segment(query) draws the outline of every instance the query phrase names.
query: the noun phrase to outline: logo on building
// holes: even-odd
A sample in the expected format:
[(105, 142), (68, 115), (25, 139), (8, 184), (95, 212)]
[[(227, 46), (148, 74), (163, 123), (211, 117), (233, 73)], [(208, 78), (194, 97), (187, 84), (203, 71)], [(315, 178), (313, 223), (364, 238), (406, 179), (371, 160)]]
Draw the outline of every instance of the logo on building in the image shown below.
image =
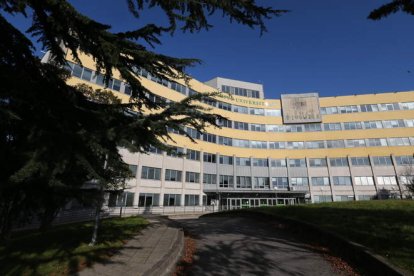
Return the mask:
[(287, 124), (292, 123), (312, 123), (321, 122), (321, 118), (319, 102), (319, 97), (317, 93), (304, 93), (302, 94), (282, 94), (281, 97), (282, 107), (283, 123)]

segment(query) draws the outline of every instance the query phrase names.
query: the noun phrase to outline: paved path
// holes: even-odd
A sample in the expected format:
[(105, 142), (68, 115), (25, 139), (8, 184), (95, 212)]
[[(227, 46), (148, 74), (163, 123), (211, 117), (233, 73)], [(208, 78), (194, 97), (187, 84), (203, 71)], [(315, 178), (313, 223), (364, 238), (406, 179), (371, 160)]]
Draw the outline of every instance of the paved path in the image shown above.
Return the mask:
[(97, 263), (92, 266), (81, 271), (78, 275), (83, 276), (115, 276), (119, 275), (123, 276), (150, 275), (161, 275), (167, 272), (168, 267), (174, 270), (176, 261), (179, 256), (179, 247), (182, 248), (183, 244), (183, 233), (181, 229), (166, 219), (161, 217), (151, 217), (147, 220), (152, 224), (146, 228), (136, 237), (128, 241), (122, 249), (104, 263)]
[(202, 217), (200, 219), (184, 220), (179, 221), (189, 232), (195, 235), (197, 247), (194, 264), (191, 268), (191, 275), (319, 275), (335, 275), (331, 265), (320, 255), (306, 248), (306, 246), (294, 240), (289, 234), (266, 223), (251, 219), (245, 218), (217, 217)]

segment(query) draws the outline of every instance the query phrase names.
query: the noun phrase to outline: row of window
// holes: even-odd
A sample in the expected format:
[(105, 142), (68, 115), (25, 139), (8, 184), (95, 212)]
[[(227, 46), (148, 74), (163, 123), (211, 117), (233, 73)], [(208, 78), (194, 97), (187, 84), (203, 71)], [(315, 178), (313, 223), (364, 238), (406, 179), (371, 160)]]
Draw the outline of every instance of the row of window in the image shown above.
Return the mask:
[[(192, 128), (186, 127), (186, 131), (192, 138), (201, 140), (212, 143), (229, 146), (245, 148), (268, 149), (312, 149), (335, 148), (373, 147), (392, 146), (407, 146), (414, 145), (414, 137), (402, 137), (380, 138), (337, 140), (301, 141), (279, 141), (275, 142), (259, 141), (239, 139), (221, 136), (208, 133), (201, 134)], [(175, 130), (169, 130), (170, 132), (181, 135), (183, 134)]]
[[(237, 157), (222, 155), (217, 156), (217, 154), (203, 152), (203, 161), (210, 163), (217, 163), (217, 160), (220, 164), (233, 165), (235, 161), (235, 165), (240, 166), (269, 167), (288, 167), (307, 167), (305, 158), (293, 159), (289, 159), (289, 163), (284, 159), (251, 158)], [(393, 162), (391, 156), (371, 156), (371, 160), (367, 157), (352, 157), (350, 158), (352, 166), (392, 166)], [(348, 159), (347, 157), (340, 157), (336, 158), (329, 158), (330, 167), (345, 167), (349, 166)], [(395, 156), (395, 161), (396, 165), (410, 165), (414, 164), (414, 156)], [(309, 158), (309, 167), (327, 167), (327, 158)], [(200, 160), (201, 153), (198, 151), (187, 149), (187, 158), (193, 160)], [(130, 169), (133, 175), (136, 175), (136, 165), (130, 165)], [(161, 154), (163, 152), (159, 150), (154, 150), (153, 153)], [(177, 152), (184, 152), (184, 148), (177, 148)]]
[(403, 119), (376, 121), (362, 121), (338, 123), (321, 123), (303, 124), (281, 125), (260, 124), (241, 122), (225, 119), (217, 120), (217, 124), (223, 127), (242, 130), (247, 130), (261, 132), (276, 132), (287, 133), (310, 132), (332, 131), (349, 130), (373, 129), (414, 127), (414, 119), (409, 119), (403, 120)]
[(321, 114), (325, 115), (326, 114), (343, 114), (347, 113), (366, 112), (379, 112), (383, 111), (406, 110), (414, 110), (414, 102), (405, 102), (401, 103), (395, 102), (397, 103), (370, 104), (369, 104), (341, 106), (321, 107)]
[[(356, 105), (344, 106), (322, 107), (321, 109), (321, 114), (337, 114), (361, 112), (373, 112), (399, 110), (414, 110), (414, 102), (406, 102), (402, 103), (394, 103), (374, 104)], [(264, 109), (256, 108), (251, 108), (234, 105), (212, 99), (203, 101), (205, 103), (218, 108), (234, 112), (263, 116), (281, 116), (281, 110)], [(72, 76), (100, 85), (105, 87), (104, 75), (90, 69), (68, 61), (66, 68)], [(184, 95), (191, 95), (198, 92), (184, 85), (171, 81), (153, 76), (145, 70), (140, 68), (133, 68), (136, 74), (149, 79)], [(130, 95), (131, 95), (131, 89), (127, 83), (117, 79), (111, 78), (107, 87), (116, 91)], [(228, 92), (243, 96), (249, 94), (258, 99), (258, 91), (251, 90), (226, 86), (221, 88), (224, 92)]]
[(224, 85), (223, 84), (221, 88), (222, 92), (230, 93), (235, 95), (253, 98), (260, 98), (260, 92), (256, 90), (247, 89), (243, 88), (236, 87)]
[[(270, 189), (270, 180), (274, 189), (289, 188), (289, 180), (292, 187), (309, 185), (309, 181), (308, 177), (271, 177), (273, 178), (265, 177), (235, 176), (236, 178), (232, 175), (218, 175), (218, 180), (216, 174), (203, 174), (203, 184), (216, 185), (218, 183), (220, 188), (234, 188), (234, 184), (238, 188)], [(141, 178), (146, 179), (160, 180), (161, 168), (145, 167), (143, 165)], [(332, 176), (332, 185), (339, 186), (352, 186), (351, 176)], [(374, 185), (374, 180), (372, 176), (356, 176), (354, 179), (354, 185), (359, 186), (370, 186)], [(181, 182), (182, 180), (181, 176), (183, 172), (176, 170), (166, 169), (165, 174), (165, 181), (172, 181)], [(397, 180), (395, 176), (376, 176), (377, 185), (397, 185)], [(329, 177), (311, 177), (311, 186), (329, 186), (330, 182)], [(191, 183), (200, 183), (200, 173), (192, 172), (186, 172), (186, 182)], [(411, 180), (405, 176), (401, 180), (403, 184), (407, 183)]]

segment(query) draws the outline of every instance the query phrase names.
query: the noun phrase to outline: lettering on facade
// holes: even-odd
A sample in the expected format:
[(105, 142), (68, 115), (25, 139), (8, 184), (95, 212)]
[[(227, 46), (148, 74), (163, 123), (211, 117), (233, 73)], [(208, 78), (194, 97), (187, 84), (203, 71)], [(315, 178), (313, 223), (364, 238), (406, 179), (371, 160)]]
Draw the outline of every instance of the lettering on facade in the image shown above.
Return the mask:
[(273, 106), (276, 104), (274, 103), (270, 103), (262, 101), (253, 100), (245, 99), (241, 99), (226, 95), (219, 95), (222, 97), (230, 100), (234, 102), (247, 104), (259, 106)]
[(319, 102), (319, 97), (317, 93), (305, 93), (303, 94), (285, 94), (281, 95), (282, 108), (283, 122), (287, 124), (292, 123), (312, 123), (321, 122), (321, 118)]

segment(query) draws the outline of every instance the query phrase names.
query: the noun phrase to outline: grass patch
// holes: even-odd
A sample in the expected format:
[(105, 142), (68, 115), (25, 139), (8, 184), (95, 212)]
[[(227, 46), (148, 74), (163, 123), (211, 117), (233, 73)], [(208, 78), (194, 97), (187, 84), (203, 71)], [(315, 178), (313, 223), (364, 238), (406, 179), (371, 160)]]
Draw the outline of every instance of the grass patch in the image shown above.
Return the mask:
[(131, 238), (144, 228), (148, 223), (144, 218), (138, 217), (130, 217), (126, 218), (114, 218), (102, 220), (100, 230), (98, 234), (98, 243), (94, 247), (88, 246), (91, 238), (93, 226), (93, 222), (87, 222), (56, 226), (42, 234), (37, 231), (30, 231), (22, 233), (16, 233), (9, 242), (0, 244), (0, 275), (68, 275), (73, 273), (85, 266), (89, 266), (95, 262), (104, 261), (122, 247), (126, 240)]
[(394, 264), (409, 271), (414, 272), (414, 201), (404, 200), (394, 200), (376, 201), (363, 201), (345, 202), (325, 203), (295, 206), (273, 207), (265, 207), (247, 210), (246, 211), (260, 212), (294, 219), (307, 222), (318, 226), (322, 228), (338, 234), (349, 240), (359, 243), (369, 248), (374, 252), (387, 258)]

